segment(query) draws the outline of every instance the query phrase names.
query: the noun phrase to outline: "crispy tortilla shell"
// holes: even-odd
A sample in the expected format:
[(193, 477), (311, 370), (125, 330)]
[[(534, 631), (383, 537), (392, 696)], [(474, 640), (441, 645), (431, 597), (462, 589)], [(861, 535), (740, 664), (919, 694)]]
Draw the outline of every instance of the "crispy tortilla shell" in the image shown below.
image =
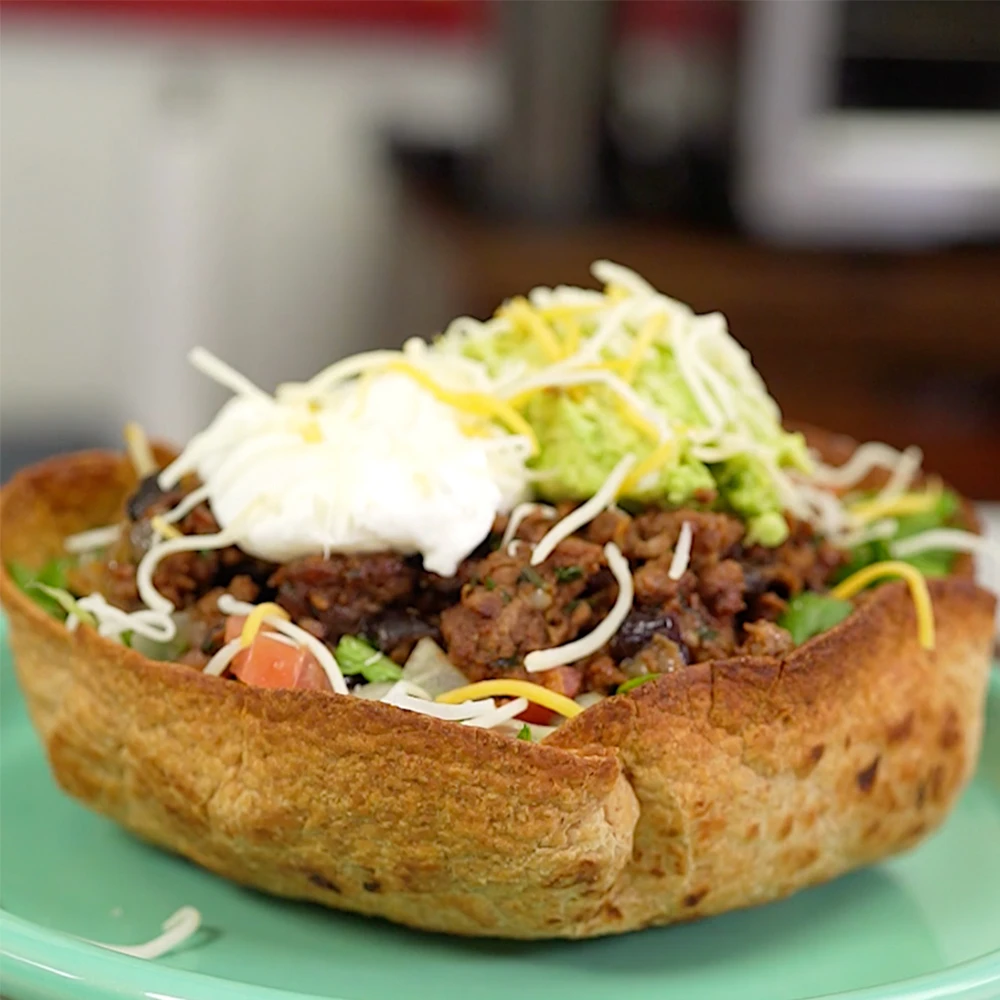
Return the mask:
[[(315, 692), (262, 690), (146, 658), (83, 627), (70, 633), (21, 592), (3, 570), (0, 585), (20, 685), (56, 778), (65, 791), (144, 839), (185, 856), (217, 874), (268, 892), (447, 933), (518, 938), (589, 937), (684, 920), (766, 902), (910, 847), (939, 825), (974, 770), (980, 746), (995, 600), (963, 575), (931, 582), (938, 644), (932, 653), (918, 647), (913, 604), (901, 582), (878, 587), (847, 620), (784, 658), (743, 658), (699, 664), (593, 706), (538, 745), (410, 713), (381, 703)], [(115, 520), (134, 481), (126, 461), (111, 453), (89, 452), (48, 461), (19, 474), (0, 494), (2, 558), (37, 567), (61, 551), (66, 535)]]

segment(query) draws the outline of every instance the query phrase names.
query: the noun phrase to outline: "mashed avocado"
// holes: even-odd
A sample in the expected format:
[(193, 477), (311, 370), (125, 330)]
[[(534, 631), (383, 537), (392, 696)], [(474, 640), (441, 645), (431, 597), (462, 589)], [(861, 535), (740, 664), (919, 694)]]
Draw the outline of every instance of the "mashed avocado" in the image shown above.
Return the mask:
[[(634, 474), (627, 479), (618, 500), (625, 506), (655, 504), (672, 507), (695, 506), (732, 512), (747, 521), (749, 539), (772, 547), (785, 540), (788, 530), (772, 468), (809, 468), (809, 458), (803, 437), (783, 431), (778, 411), (740, 347), (728, 336), (720, 317), (697, 317), (685, 307), (659, 296), (651, 303), (637, 294), (635, 320), (621, 307), (621, 292), (609, 296), (603, 305), (530, 307), (521, 299), (516, 312), (501, 308), (495, 321), (473, 335), (453, 330), (438, 340), (438, 348), (482, 362), (497, 383), (525, 378), (557, 384), (518, 394), (511, 400), (533, 429), (540, 448), (532, 460), (538, 496), (548, 500), (583, 500), (595, 494), (624, 455), (635, 455)], [(558, 385), (569, 372), (578, 382), (596, 369), (604, 370), (617, 388), (599, 383)], [(685, 371), (675, 349), (682, 336), (699, 352)], [(661, 301), (664, 312), (656, 337), (642, 331)], [(602, 330), (601, 349), (586, 355), (586, 346)], [(642, 404), (641, 412), (626, 399), (629, 387)], [(609, 337), (608, 314), (622, 319)], [(650, 426), (649, 415), (657, 421), (660, 430)]]

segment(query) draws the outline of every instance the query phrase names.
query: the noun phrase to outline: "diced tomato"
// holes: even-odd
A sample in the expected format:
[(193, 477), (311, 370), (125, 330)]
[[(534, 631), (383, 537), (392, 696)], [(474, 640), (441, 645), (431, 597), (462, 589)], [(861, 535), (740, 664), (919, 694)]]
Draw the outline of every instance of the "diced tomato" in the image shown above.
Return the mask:
[(541, 725), (550, 725), (555, 717), (555, 714), (549, 709), (537, 704), (529, 702), (527, 708), (516, 717), (520, 721)]
[(235, 657), (230, 668), (235, 676), (246, 684), (268, 688), (288, 689), (330, 690), (330, 684), (326, 674), (316, 659), (308, 650), (285, 643), (268, 633), (260, 632), (248, 649)]
[[(572, 699), (579, 693), (582, 683), (580, 671), (570, 666), (561, 666), (537, 674), (533, 679), (543, 687)], [(557, 713), (536, 703), (529, 703), (528, 707), (516, 717), (522, 721), (542, 725), (550, 725), (555, 720)]]

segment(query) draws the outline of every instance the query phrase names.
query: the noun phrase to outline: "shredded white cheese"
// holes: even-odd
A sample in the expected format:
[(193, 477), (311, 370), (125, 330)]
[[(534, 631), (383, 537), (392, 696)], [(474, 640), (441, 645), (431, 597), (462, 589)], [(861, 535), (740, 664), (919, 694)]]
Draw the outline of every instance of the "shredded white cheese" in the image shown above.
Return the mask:
[(622, 484), (635, 460), (635, 455), (626, 455), (617, 464), (595, 495), (589, 500), (574, 510), (550, 529), (537, 545), (531, 559), (531, 565), (537, 565), (543, 562), (560, 543), (595, 518), (603, 511), (614, 503)]
[(212, 535), (192, 535), (166, 540), (152, 546), (142, 558), (136, 570), (136, 583), (139, 596), (148, 608), (165, 613), (169, 613), (174, 610), (174, 605), (154, 588), (152, 580), (156, 568), (160, 561), (170, 555), (182, 552), (219, 549), (234, 544), (239, 535), (239, 527), (235, 522), (230, 527)]
[(815, 482), (827, 486), (842, 489), (850, 488), (860, 482), (877, 467), (896, 471), (905, 454), (886, 444), (878, 442), (869, 442), (861, 445), (856, 449), (847, 462), (840, 466), (818, 465), (811, 476)]
[(189, 362), (199, 371), (231, 391), (236, 395), (251, 396), (268, 403), (272, 402), (272, 398), (247, 378), (207, 350), (201, 347), (195, 347), (188, 355)]
[(203, 674), (214, 676), (221, 676), (236, 656), (243, 649), (241, 638), (237, 637), (227, 643), (213, 655), (203, 669)]
[(551, 520), (556, 514), (555, 508), (546, 504), (530, 502), (518, 504), (511, 512), (505, 530), (500, 543), (500, 548), (506, 549), (515, 538), (518, 528), (526, 517), (534, 513)]
[(141, 959), (150, 960), (161, 957), (171, 952), (188, 940), (198, 931), (201, 923), (201, 916), (198, 910), (191, 906), (184, 906), (171, 915), (162, 925), (163, 932), (151, 941), (137, 945), (116, 945), (85, 939), (80, 939), (89, 944), (111, 951)]
[(948, 528), (940, 528), (931, 530), (897, 541), (891, 545), (891, 554), (897, 558), (906, 558), (931, 550), (942, 550), (959, 551), (986, 556), (1000, 563), (1000, 543), (970, 532)]
[(162, 520), (168, 524), (175, 524), (181, 520), (197, 506), (208, 499), (210, 489), (206, 486), (200, 486), (180, 500), (174, 508), (162, 515)]
[(614, 637), (631, 609), (634, 595), (634, 585), (628, 562), (616, 545), (609, 542), (604, 548), (609, 567), (617, 580), (619, 591), (615, 603), (608, 615), (588, 634), (562, 646), (527, 653), (524, 663), (527, 672), (535, 673), (579, 661), (596, 652)]
[(690, 559), (693, 536), (693, 530), (690, 522), (683, 521), (668, 572), (668, 577), (672, 580), (679, 580), (687, 570)]
[(491, 729), (508, 722), (527, 709), (529, 704), (527, 698), (519, 697), (497, 708), (490, 713), (465, 720), (462, 724), (471, 727)]
[(67, 537), (64, 543), (65, 551), (75, 554), (83, 553), (106, 547), (117, 541), (120, 536), (120, 525), (110, 525), (103, 527), (87, 530)]
[[(131, 632), (141, 635), (154, 642), (168, 642), (176, 636), (176, 624), (168, 612), (159, 611), (148, 608), (132, 612), (126, 612), (108, 603), (101, 593), (94, 593), (79, 599), (76, 603), (79, 608), (92, 614), (97, 621), (97, 632), (104, 637), (120, 639), (124, 633)], [(75, 615), (73, 624), (71, 630), (76, 628)]]
[(406, 694), (401, 691), (396, 692), (390, 691), (382, 700), (386, 703), (402, 709), (448, 721), (456, 721), (460, 722), (488, 715), (496, 709), (495, 700), (491, 698), (466, 702), (456, 705), (447, 705)]

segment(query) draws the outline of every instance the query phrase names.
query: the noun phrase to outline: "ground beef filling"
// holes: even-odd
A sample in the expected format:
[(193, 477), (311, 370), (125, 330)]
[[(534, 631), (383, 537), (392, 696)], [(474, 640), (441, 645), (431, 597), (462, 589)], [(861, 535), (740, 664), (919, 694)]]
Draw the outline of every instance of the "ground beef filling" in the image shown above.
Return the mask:
[[(531, 678), (568, 694), (591, 690), (607, 692), (634, 676), (680, 670), (690, 663), (742, 654), (779, 656), (792, 648), (791, 636), (776, 624), (789, 599), (804, 590), (824, 590), (844, 554), (816, 537), (808, 525), (792, 521), (789, 539), (776, 549), (744, 544), (744, 523), (731, 515), (701, 511), (651, 509), (634, 516), (611, 509), (559, 545), (542, 566), (530, 566), (532, 547), (554, 522), (532, 515), (520, 524), (516, 540), (503, 549), (497, 545), (506, 520), (499, 518), (489, 541), (461, 565), (455, 578), (442, 578), (422, 570), (419, 560), (392, 553), (314, 555), (278, 566), (250, 557), (235, 547), (171, 555), (160, 563), (154, 576), (155, 587), (187, 615), (191, 646), (183, 660), (201, 667), (222, 644), (225, 623), (216, 603), (225, 590), (246, 601), (276, 600), (298, 625), (332, 646), (343, 634), (360, 635), (401, 663), (422, 636), (435, 638), (470, 681), (496, 677), (527, 677), (522, 664), (526, 653), (567, 643), (589, 632), (610, 612), (618, 586), (605, 561), (603, 546), (612, 540), (630, 561), (636, 595), (631, 613), (610, 643), (580, 663), (535, 675)], [(139, 607), (134, 569), (154, 538), (150, 518), (173, 507), (183, 493), (148, 495), (142, 505), (132, 501), (123, 537), (102, 562), (89, 565), (87, 584), (127, 611)], [(668, 573), (683, 522), (694, 529), (691, 556), (687, 571), (676, 581)], [(201, 504), (177, 525), (184, 534), (214, 534), (219, 528), (207, 506)]]

